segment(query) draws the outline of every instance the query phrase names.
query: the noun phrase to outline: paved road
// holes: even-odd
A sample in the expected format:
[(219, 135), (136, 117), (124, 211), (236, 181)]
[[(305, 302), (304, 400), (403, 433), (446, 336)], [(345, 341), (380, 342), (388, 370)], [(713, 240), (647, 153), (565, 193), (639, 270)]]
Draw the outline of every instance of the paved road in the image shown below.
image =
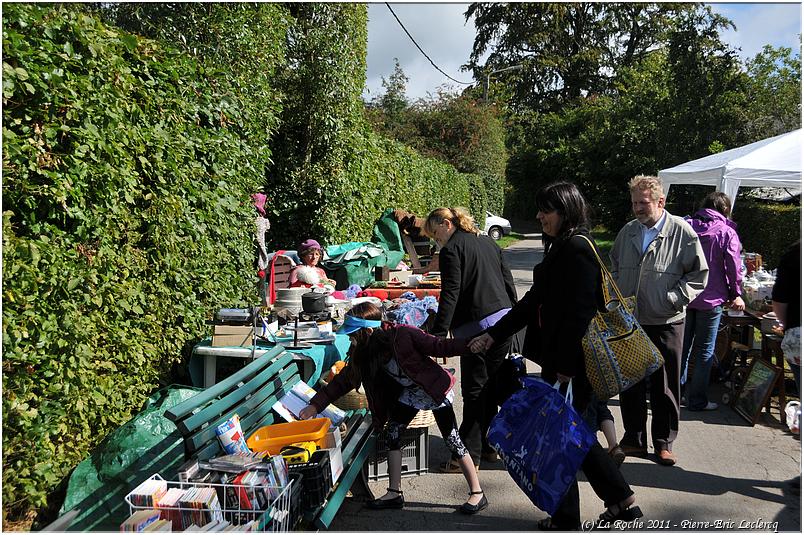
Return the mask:
[[(629, 526), (630, 530), (660, 529), (673, 531), (718, 529), (691, 522), (723, 522), (721, 529), (738, 530), (742, 523), (756, 523), (746, 526), (752, 531), (770, 531), (775, 525), (778, 531), (801, 532), (801, 500), (786, 490), (785, 481), (801, 472), (801, 443), (779, 424), (778, 411), (775, 419), (765, 414), (756, 426), (751, 427), (729, 407), (722, 407), (713, 412), (693, 413), (683, 410), (679, 436), (673, 447), (680, 460), (675, 467), (663, 467), (648, 459), (628, 458), (621, 469), (637, 496), (637, 502), (645, 514), (642, 525)], [(460, 514), (456, 507), (465, 500), (467, 491), (462, 475), (436, 473), (433, 468), (449, 456), (435, 425), (429, 429), (429, 473), (403, 480), (406, 505), (403, 510), (377, 511), (365, 509), (357, 500), (347, 499), (331, 527), (331, 531), (351, 532), (358, 531), (535, 531), (535, 521), (547, 515), (534, 507), (509, 476), (500, 462), (481, 464), (480, 478), (490, 502), (489, 508), (471, 518)], [(539, 234), (529, 234), (525, 240), (513, 245), (504, 252), (510, 264), (520, 296), (530, 287), (532, 266), (543, 257)], [(581, 476), (581, 513), (584, 520), (594, 520), (604, 507)], [(382, 481), (369, 484), (375, 494), (382, 495), (388, 483)], [(616, 397), (611, 403), (620, 436), (622, 430)], [(456, 412), (460, 420), (460, 396), (456, 396)], [(450, 366), (458, 368), (458, 358), (448, 360)]]

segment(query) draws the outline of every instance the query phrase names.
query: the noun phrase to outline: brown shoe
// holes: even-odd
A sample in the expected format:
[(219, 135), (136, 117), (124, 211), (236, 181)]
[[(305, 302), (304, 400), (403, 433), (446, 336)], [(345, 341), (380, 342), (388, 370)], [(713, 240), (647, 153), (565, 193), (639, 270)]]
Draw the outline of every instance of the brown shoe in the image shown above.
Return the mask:
[(665, 466), (672, 466), (676, 464), (677, 460), (674, 454), (670, 451), (666, 449), (662, 449), (657, 451), (658, 463)]

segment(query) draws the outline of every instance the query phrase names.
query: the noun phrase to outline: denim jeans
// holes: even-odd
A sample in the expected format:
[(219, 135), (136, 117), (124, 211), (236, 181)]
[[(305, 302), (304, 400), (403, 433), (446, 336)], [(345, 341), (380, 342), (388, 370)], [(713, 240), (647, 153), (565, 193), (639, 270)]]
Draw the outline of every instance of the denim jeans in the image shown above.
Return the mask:
[[(692, 410), (702, 410), (708, 403), (707, 392), (718, 330), (722, 313), (722, 306), (717, 306), (710, 310), (687, 309), (682, 357), (681, 384), (686, 386), (687, 407)], [(694, 359), (695, 365), (691, 380), (687, 382), (688, 365), (690, 358)]]

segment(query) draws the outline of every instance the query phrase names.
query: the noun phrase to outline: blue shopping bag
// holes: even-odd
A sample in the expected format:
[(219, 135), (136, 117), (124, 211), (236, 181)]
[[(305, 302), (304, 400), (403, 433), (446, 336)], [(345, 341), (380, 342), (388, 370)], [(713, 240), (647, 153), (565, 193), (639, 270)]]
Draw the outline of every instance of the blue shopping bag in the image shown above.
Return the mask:
[(492, 421), (487, 436), (489, 442), (495, 449), (504, 462), (509, 474), (536, 506), (552, 516), (571, 485), (582, 462), (596, 439), (582, 419), (571, 405), (571, 381), (568, 387), (566, 396), (559, 393), (558, 385), (552, 386), (537, 378), (526, 377), (522, 379), (523, 387), (506, 401)]

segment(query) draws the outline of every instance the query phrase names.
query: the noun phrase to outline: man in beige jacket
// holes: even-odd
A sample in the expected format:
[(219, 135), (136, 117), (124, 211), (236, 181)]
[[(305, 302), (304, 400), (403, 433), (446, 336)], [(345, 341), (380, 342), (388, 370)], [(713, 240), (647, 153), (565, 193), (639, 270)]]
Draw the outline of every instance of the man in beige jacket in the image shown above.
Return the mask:
[(670, 466), (675, 464), (676, 458), (672, 451), (672, 445), (678, 434), (680, 410), (680, 368), (686, 306), (705, 288), (708, 277), (708, 267), (697, 235), (684, 219), (673, 215), (664, 210), (665, 200), (661, 180), (657, 177), (639, 175), (633, 178), (629, 184), (633, 211), (636, 217), (621, 229), (611, 251), (612, 273), (624, 296), (636, 296), (635, 316), (664, 357), (665, 364), (650, 376), (620, 394), (621, 411), (625, 432), (620, 444), (627, 455), (645, 456), (648, 452), (647, 433), (647, 411), (646, 392), (650, 397), (652, 418), (651, 427), (652, 442), (660, 464)]

